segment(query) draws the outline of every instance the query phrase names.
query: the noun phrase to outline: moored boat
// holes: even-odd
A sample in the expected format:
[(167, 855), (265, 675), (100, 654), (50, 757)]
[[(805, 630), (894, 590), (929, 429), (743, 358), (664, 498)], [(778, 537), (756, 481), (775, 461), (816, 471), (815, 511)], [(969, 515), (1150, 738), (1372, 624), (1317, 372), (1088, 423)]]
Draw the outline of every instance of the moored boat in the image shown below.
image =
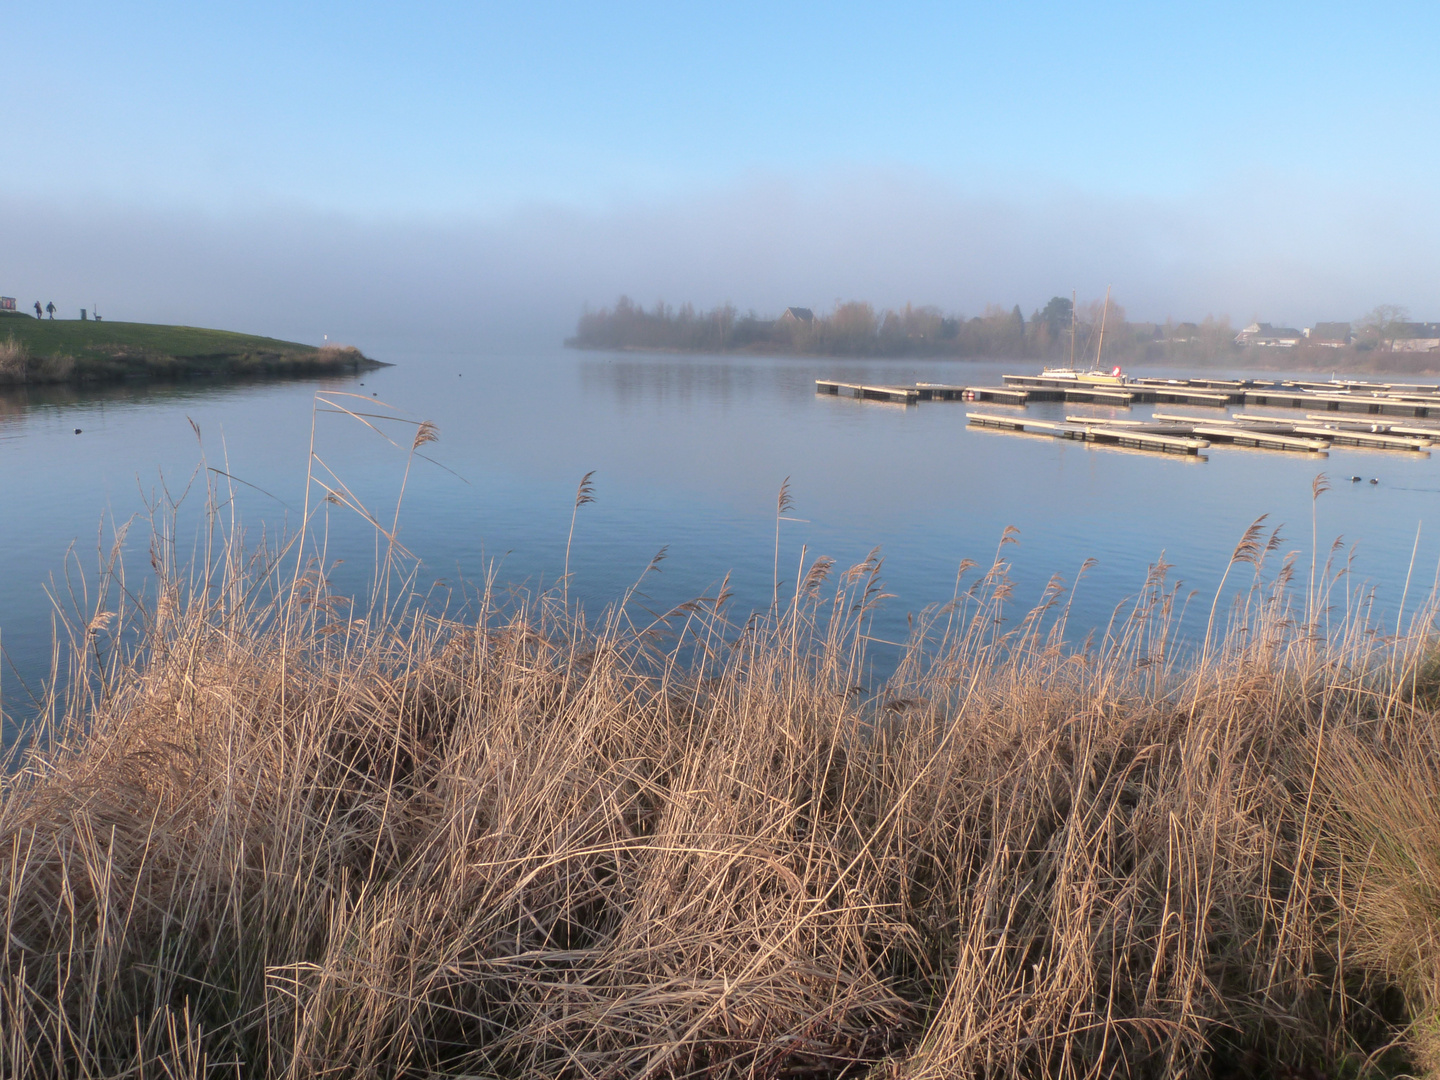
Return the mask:
[(1108, 301), (1111, 290), (1107, 289), (1094, 365), (1087, 370), (1076, 367), (1074, 358), (1075, 344), (1075, 300), (1072, 292), (1072, 321), (1070, 347), (1070, 360), (1067, 366), (1046, 367), (1042, 369), (1041, 378), (1072, 379), (1078, 382), (1107, 385), (1125, 385), (1129, 380), (1118, 364), (1107, 370), (1101, 367), (1101, 356), (1108, 313)]

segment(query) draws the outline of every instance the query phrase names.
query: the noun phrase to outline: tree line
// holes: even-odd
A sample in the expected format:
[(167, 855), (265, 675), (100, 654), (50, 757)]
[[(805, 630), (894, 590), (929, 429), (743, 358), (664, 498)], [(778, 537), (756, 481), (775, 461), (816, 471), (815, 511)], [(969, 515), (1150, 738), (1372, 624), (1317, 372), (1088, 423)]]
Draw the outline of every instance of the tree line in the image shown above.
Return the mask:
[(703, 312), (688, 303), (675, 308), (660, 301), (649, 309), (622, 295), (613, 306), (581, 314), (574, 336), (564, 342), (574, 348), (718, 353), (743, 352), (866, 357), (1009, 357), (1067, 361), (1073, 350), (1077, 365), (1095, 363), (1104, 322), (1103, 362), (1108, 364), (1153, 359), (1211, 356), (1234, 351), (1234, 332), (1227, 317), (1198, 323), (1130, 323), (1122, 306), (1111, 299), (1107, 312), (1101, 301), (1088, 302), (1072, 312), (1072, 300), (1058, 295), (1027, 318), (1020, 307), (988, 306), (977, 316), (947, 315), (934, 306), (905, 305), (902, 309), (879, 309), (864, 301), (837, 302), (830, 312), (766, 318), (752, 310), (743, 314), (728, 303)]

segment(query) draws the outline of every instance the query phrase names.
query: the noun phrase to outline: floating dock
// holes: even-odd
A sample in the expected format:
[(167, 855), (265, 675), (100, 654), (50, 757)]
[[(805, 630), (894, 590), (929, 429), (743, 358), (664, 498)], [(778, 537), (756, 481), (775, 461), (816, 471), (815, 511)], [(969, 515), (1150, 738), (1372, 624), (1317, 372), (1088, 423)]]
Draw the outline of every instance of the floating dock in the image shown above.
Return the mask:
[(1385, 421), (1347, 419), (1326, 413), (1306, 413), (1305, 420), (1317, 421), (1329, 426), (1383, 433), (1418, 436), (1440, 443), (1440, 423), (1426, 425), (1422, 424), (1396, 424)]
[(1322, 453), (1330, 448), (1329, 439), (1297, 434), (1293, 425), (1284, 421), (1274, 422), (1245, 423), (1235, 419), (1193, 417), (1188, 415), (1155, 413), (1153, 419), (1202, 435), (1215, 441), (1273, 450), (1312, 453)]
[(1216, 424), (1190, 427), (1192, 433), (1202, 435), (1216, 441), (1228, 442), (1236, 445), (1275, 450), (1310, 453), (1322, 453), (1329, 449), (1330, 443), (1322, 439), (1308, 438), (1261, 430), (1243, 425)]
[[(1063, 422), (1032, 420), (1022, 415), (966, 413), (970, 424), (1168, 452), (1192, 454), (1214, 443), (1307, 453), (1324, 453), (1333, 446), (1425, 453), (1440, 442), (1440, 385), (1338, 381), (1282, 380), (1262, 384), (1256, 380), (1120, 378), (1104, 375), (1071, 377), (1044, 375), (1003, 375), (1003, 386), (924, 383), (902, 386), (816, 380), (816, 392), (910, 405), (920, 401), (962, 401), (1023, 408), (1034, 403), (1080, 403), (1124, 409), (1136, 404), (1179, 404), (1221, 409), (1238, 404), (1242, 411), (1210, 417), (1156, 411), (1149, 420), (1120, 420), (1113, 417), (1066, 416)], [(1303, 419), (1244, 410), (1249, 405), (1302, 411)]]
[(1283, 387), (1245, 390), (1243, 404), (1304, 410), (1321, 410), (1329, 412), (1347, 412), (1381, 415), (1419, 417), (1440, 416), (1440, 396), (1399, 394), (1311, 392), (1303, 389), (1291, 389)]
[(1250, 413), (1235, 413), (1234, 421), (1244, 424), (1284, 425), (1299, 435), (1309, 435), (1327, 439), (1335, 444), (1371, 448), (1415, 451), (1428, 449), (1433, 443), (1433, 439), (1440, 439), (1440, 430), (1429, 433), (1430, 437), (1405, 433), (1396, 433), (1391, 430), (1373, 430), (1383, 425), (1375, 425), (1360, 421), (1333, 421), (1329, 419), (1312, 419), (1312, 415), (1324, 418), (1326, 414), (1309, 414), (1305, 423), (1297, 423), (1286, 418)]
[[(1092, 394), (1124, 394), (1130, 399), (1123, 404), (1138, 403), (1189, 404), (1220, 407), (1242, 403), (1245, 387), (1218, 380), (1171, 380), (1143, 378), (1123, 382), (1051, 376), (1004, 375), (1006, 385), (1061, 392), (1065, 401), (1089, 401)], [(1122, 404), (1119, 400), (1108, 403)]]
[[(914, 384), (920, 401), (947, 401), (966, 400), (964, 396), (969, 387), (962, 385), (919, 382)], [(1014, 404), (1026, 404), (1023, 400)]]
[(905, 386), (863, 384), (821, 379), (816, 381), (816, 393), (910, 404), (920, 401), (978, 401), (1021, 406), (1036, 402), (1073, 402), (1129, 407), (1137, 395), (1122, 389), (1086, 384), (1071, 384), (1057, 387), (981, 386), (923, 383)]
[(816, 391), (833, 395), (910, 404), (914, 404), (918, 400), (919, 392), (916, 387), (906, 387), (862, 384), (825, 380), (816, 380)]
[(1103, 421), (1088, 424), (1062, 423), (1032, 420), (1022, 417), (969, 412), (965, 415), (971, 424), (1048, 435), (1055, 437), (1112, 444), (1132, 448), (1179, 454), (1196, 454), (1210, 445), (1205, 439), (1163, 434), (1129, 424), (1108, 424)]
[[(1265, 427), (1245, 425), (1226, 420), (1156, 413), (1150, 422), (1138, 421), (1122, 421), (1150, 433), (1184, 437), (1201, 438), (1213, 443), (1223, 443), (1267, 449), (1313, 453), (1325, 451), (1330, 444), (1322, 440), (1292, 436), (1286, 430), (1271, 430)], [(1073, 422), (1086, 422), (1086, 418), (1066, 417)], [(1114, 422), (1101, 419), (1092, 422), (1105, 424)]]
[(1189, 425), (1197, 433), (1216, 438), (1219, 428), (1240, 433), (1228, 441), (1251, 445), (1269, 445), (1277, 449), (1322, 450), (1334, 445), (1401, 451), (1426, 451), (1440, 439), (1440, 430), (1418, 434), (1411, 429), (1405, 433), (1369, 430), (1374, 426), (1355, 421), (1327, 422), (1309, 418), (1303, 421), (1271, 415), (1237, 412), (1230, 419), (1210, 420), (1178, 414), (1155, 414), (1154, 419), (1172, 423)]
[(1034, 400), (1057, 400), (1057, 397), (1037, 398), (1032, 390), (1010, 387), (967, 387), (962, 391), (961, 400), (987, 402), (1011, 405), (1025, 405)]

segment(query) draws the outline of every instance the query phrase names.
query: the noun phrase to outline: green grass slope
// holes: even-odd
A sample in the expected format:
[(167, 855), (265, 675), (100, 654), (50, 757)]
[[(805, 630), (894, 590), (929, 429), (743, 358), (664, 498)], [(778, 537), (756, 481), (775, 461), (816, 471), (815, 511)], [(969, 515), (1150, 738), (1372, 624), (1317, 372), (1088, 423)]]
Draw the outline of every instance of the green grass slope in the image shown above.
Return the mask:
[(106, 321), (44, 320), (9, 314), (0, 321), (0, 385), (194, 376), (225, 376), (298, 375), (363, 370), (380, 365), (351, 346), (327, 346), (322, 348), (260, 336), (195, 327)]

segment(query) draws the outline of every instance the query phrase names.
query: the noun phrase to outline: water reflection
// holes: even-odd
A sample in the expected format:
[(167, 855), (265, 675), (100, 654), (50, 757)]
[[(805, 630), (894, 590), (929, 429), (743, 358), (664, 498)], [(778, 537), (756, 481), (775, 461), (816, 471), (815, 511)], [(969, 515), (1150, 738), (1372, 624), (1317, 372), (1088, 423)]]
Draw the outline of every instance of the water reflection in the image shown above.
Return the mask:
[(972, 384), (982, 378), (998, 378), (992, 363), (961, 360), (923, 362), (842, 360), (821, 358), (635, 356), (631, 354), (609, 354), (595, 359), (584, 353), (578, 364), (583, 389), (590, 392), (606, 392), (621, 403), (686, 404), (698, 401), (727, 406), (762, 396), (794, 402), (814, 396), (816, 379), (826, 378), (849, 382), (905, 383), (961, 380)]
[(784, 380), (777, 379), (773, 368), (764, 369), (702, 359), (691, 362), (680, 361), (611, 359), (583, 361), (580, 366), (581, 388), (586, 393), (606, 392), (623, 406), (643, 402), (650, 405), (688, 405), (699, 399), (723, 406), (750, 399), (758, 393), (785, 393)]
[(109, 383), (47, 384), (0, 386), (0, 436), (16, 433), (4, 431), (6, 425), (18, 425), (29, 415), (43, 410), (102, 409), (107, 406), (140, 407), (158, 407), (193, 401), (217, 402), (267, 386), (291, 386), (305, 390), (350, 388), (364, 377), (354, 373), (321, 378), (307, 377), (280, 377), (233, 379), (214, 379), (198, 376), (175, 381), (153, 380), (129, 380)]

